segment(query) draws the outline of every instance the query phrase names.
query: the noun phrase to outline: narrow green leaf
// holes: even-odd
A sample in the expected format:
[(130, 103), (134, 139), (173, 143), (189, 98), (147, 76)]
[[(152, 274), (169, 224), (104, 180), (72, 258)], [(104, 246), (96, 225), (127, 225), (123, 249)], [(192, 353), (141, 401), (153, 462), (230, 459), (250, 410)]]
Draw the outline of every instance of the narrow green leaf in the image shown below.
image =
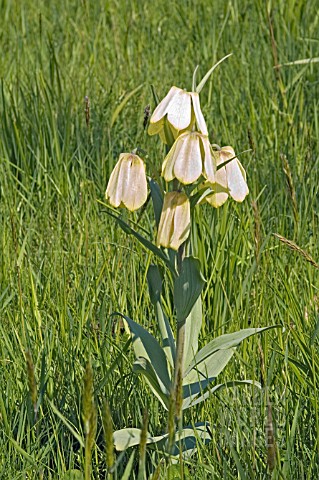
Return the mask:
[(240, 480), (246, 480), (247, 478), (245, 471), (245, 469), (242, 464), (239, 456), (236, 449), (234, 448), (232, 438), (231, 440), (228, 436), (228, 443), (230, 450), (235, 462), (240, 478)]
[(200, 270), (200, 264), (199, 260), (193, 257), (185, 257), (182, 262), (181, 272), (174, 282), (174, 303), (177, 313), (177, 322), (185, 321), (190, 314), (191, 311), (201, 292), (205, 282)]
[(286, 479), (292, 473), (291, 470), (292, 459), (294, 455), (295, 435), (297, 430), (298, 422), (300, 414), (300, 399), (303, 396), (300, 396), (297, 401), (292, 422), (290, 426), (290, 432), (288, 437), (287, 435), (287, 442), (286, 451), (283, 468), (283, 474), (287, 476)]
[(35, 466), (37, 463), (34, 458), (29, 455), (13, 438), (9, 438), (9, 440), (17, 451), (30, 463)]
[(172, 368), (174, 364), (175, 354), (175, 342), (171, 328), (168, 320), (163, 311), (161, 302), (162, 284), (162, 279), (159, 268), (155, 265), (150, 265), (147, 273), (147, 277), (149, 289), (150, 297), (151, 301), (154, 306), (156, 316), (159, 327), (160, 332), (162, 339), (162, 345), (167, 358)]
[(10, 428), (7, 415), (5, 404), (3, 398), (1, 390), (0, 393), (0, 413), (3, 425), (4, 425), (4, 430), (7, 436), (11, 435), (10, 434)]
[(22, 244), (16, 264), (18, 268), (22, 268), (21, 267), (26, 249), (28, 238), (29, 240), (29, 234), (30, 230), (27, 231)]
[(132, 96), (136, 93), (142, 88), (144, 84), (141, 84), (126, 95), (119, 105), (117, 107), (113, 113), (111, 119), (110, 127), (112, 128), (112, 127), (123, 109)]
[(233, 54), (231, 53), (225, 56), (214, 65), (205, 75), (201, 81), (198, 85), (195, 92), (200, 93), (202, 89), (215, 69), (219, 65), (225, 60)]
[(153, 206), (156, 225), (158, 227), (162, 210), (163, 204), (163, 196), (160, 188), (157, 182), (150, 178), (149, 183), (150, 189)]
[(308, 57), (310, 58), (301, 59), (285, 63), (278, 65), (276, 65), (272, 68), (278, 68), (286, 66), (288, 66), (303, 65), (313, 63), (318, 63), (319, 61), (319, 57)]
[(159, 103), (160, 101), (154, 86), (152, 83), (151, 85), (150, 85), (153, 97), (154, 102), (155, 104), (155, 108)]
[(111, 211), (106, 210), (107, 214), (115, 219), (119, 225), (127, 234), (131, 234), (145, 247), (163, 261), (164, 261), (171, 271), (175, 274), (175, 267), (171, 263), (169, 258), (164, 252), (151, 242), (136, 231), (125, 222), (119, 217), (110, 212)]
[(160, 301), (162, 292), (162, 277), (159, 268), (155, 265), (151, 264), (148, 269), (147, 273), (147, 277), (148, 285), (149, 289), (150, 299), (153, 305), (156, 305), (157, 302)]
[(62, 478), (62, 480), (83, 480), (84, 478), (83, 473), (79, 470), (75, 469), (71, 469), (66, 472)]
[(156, 316), (161, 334), (162, 338), (162, 345), (168, 361), (172, 368), (173, 368), (175, 360), (176, 353), (176, 349), (175, 340), (171, 328), (169, 321), (164, 312), (161, 302), (157, 302), (155, 306)]
[(47, 400), (51, 407), (53, 411), (60, 419), (63, 423), (77, 440), (81, 446), (83, 449), (84, 447), (84, 441), (80, 434), (76, 431), (74, 426), (67, 420), (52, 402), (48, 399)]
[(204, 200), (204, 198), (214, 191), (212, 189), (211, 187), (204, 188), (200, 189), (190, 197), (190, 199), (191, 209), (195, 207), (195, 205), (199, 203)]
[(311, 335), (310, 341), (310, 345), (314, 345), (317, 335), (318, 337), (319, 331), (319, 315), (317, 315), (316, 323), (315, 328), (312, 334)]
[(196, 90), (196, 76), (199, 66), (200, 65), (197, 65), (194, 70), (193, 74), (192, 87), (192, 92), (195, 92)]
[(127, 464), (123, 475), (121, 479), (122, 480), (128, 480), (131, 478), (131, 474), (133, 466), (134, 459), (135, 453), (134, 449)]

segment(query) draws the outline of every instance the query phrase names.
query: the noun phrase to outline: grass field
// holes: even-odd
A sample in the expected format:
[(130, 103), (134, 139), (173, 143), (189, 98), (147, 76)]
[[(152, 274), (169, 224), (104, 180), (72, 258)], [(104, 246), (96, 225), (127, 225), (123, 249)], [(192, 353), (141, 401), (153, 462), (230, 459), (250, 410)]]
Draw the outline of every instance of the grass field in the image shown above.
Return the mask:
[[(85, 466), (81, 404), (85, 366), (91, 358), (94, 377), (94, 395), (98, 410), (97, 431), (92, 454), (92, 479), (107, 479), (102, 414), (104, 400), (109, 402), (114, 428), (141, 427), (145, 408), (149, 415), (149, 432), (157, 436), (166, 430), (166, 413), (141, 379), (132, 373), (133, 354), (126, 335), (110, 316), (113, 311), (123, 312), (154, 333), (154, 318), (147, 291), (145, 272), (151, 256), (130, 236), (126, 236), (101, 205), (109, 176), (120, 153), (142, 147), (159, 167), (164, 153), (157, 138), (148, 136), (143, 127), (144, 108), (149, 103), (154, 108), (151, 84), (161, 99), (173, 84), (191, 91), (193, 69), (199, 64), (200, 77), (222, 56), (233, 53), (214, 73), (201, 94), (201, 103), (213, 143), (235, 146), (236, 151), (251, 150), (240, 158), (247, 172), (250, 194), (242, 205), (230, 201), (217, 211), (208, 206), (198, 211), (197, 226), (201, 239), (197, 248), (207, 282), (203, 295), (204, 315), (200, 341), (203, 345), (218, 335), (249, 327), (283, 326), (242, 343), (219, 381), (249, 378), (263, 382), (262, 391), (247, 386), (224, 390), (186, 413), (184, 424), (209, 420), (213, 437), (208, 445), (198, 445), (198, 453), (185, 464), (184, 479), (316, 479), (319, 475), (319, 271), (309, 258), (319, 261), (319, 15), (316, 3), (303, 0), (276, 1), (249, 0), (114, 1), (0, 0), (1, 37), (0, 77), (0, 244), (0, 479), (80, 479)], [(119, 457), (115, 478), (121, 479), (130, 457), (131, 450)], [(160, 461), (148, 449), (146, 462), (148, 479)], [(155, 228), (148, 208), (140, 221), (153, 238)], [(266, 444), (270, 426), (274, 427), (275, 444), (272, 451)], [(138, 449), (128, 478), (138, 478)], [(85, 95), (90, 99), (90, 119), (85, 113)], [(161, 464), (160, 478), (169, 478), (165, 464)], [(285, 63), (317, 57), (317, 61), (292, 64)], [(293, 249), (273, 233), (295, 242)], [(276, 466), (270, 474), (269, 464), (276, 456)], [(170, 478), (182, 478), (177, 470)]]

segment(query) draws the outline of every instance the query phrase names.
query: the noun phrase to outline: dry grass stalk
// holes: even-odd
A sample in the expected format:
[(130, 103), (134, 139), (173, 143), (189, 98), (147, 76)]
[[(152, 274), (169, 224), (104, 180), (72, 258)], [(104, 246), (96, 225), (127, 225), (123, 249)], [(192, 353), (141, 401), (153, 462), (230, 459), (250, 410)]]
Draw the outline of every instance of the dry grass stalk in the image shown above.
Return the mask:
[(309, 253), (302, 249), (296, 244), (292, 241), (280, 235), (281, 234), (274, 233), (274, 237), (275, 235), (281, 242), (285, 244), (292, 250), (296, 251), (312, 265), (316, 268), (319, 269), (319, 264), (311, 257)]
[(147, 440), (148, 422), (148, 414), (146, 409), (144, 410), (143, 419), (143, 423), (141, 433), (139, 449), (140, 454), (139, 457), (139, 465), (138, 480), (144, 480), (145, 478), (145, 473), (146, 451)]

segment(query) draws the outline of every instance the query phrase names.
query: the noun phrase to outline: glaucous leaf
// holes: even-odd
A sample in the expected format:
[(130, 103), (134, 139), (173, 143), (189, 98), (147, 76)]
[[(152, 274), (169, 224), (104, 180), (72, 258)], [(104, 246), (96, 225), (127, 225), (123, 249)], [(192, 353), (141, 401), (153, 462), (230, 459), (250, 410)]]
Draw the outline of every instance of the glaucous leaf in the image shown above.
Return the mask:
[[(180, 435), (176, 432), (176, 441), (174, 445), (172, 454), (175, 456), (179, 455), (180, 447), (181, 445), (184, 458), (188, 458), (196, 452), (198, 441), (205, 444), (209, 443), (211, 439), (209, 432), (209, 422), (199, 422), (192, 426), (188, 426), (184, 427)], [(141, 429), (133, 428), (126, 428), (114, 432), (113, 437), (115, 449), (118, 451), (123, 451), (130, 447), (139, 445), (141, 437)], [(150, 445), (155, 444), (157, 449), (160, 450), (165, 447), (165, 443), (168, 438), (168, 434), (165, 434), (157, 436), (152, 436), (147, 432), (147, 439), (146, 443)]]
[(159, 378), (151, 364), (146, 358), (140, 357), (133, 363), (133, 371), (137, 374), (142, 374), (146, 379), (149, 385), (153, 392), (160, 401), (166, 410), (168, 410), (169, 404), (169, 392), (163, 389)]
[(142, 357), (149, 361), (158, 378), (161, 390), (166, 393), (169, 393), (171, 388), (171, 382), (167, 366), (167, 360), (164, 352), (158, 342), (148, 331), (128, 317), (120, 313), (116, 313), (113, 315), (120, 315), (127, 323), (131, 333), (134, 351), (137, 358)]
[[(134, 446), (139, 445), (141, 436), (141, 429), (135, 428), (127, 428), (118, 430), (113, 433), (114, 446), (117, 451), (123, 451), (130, 447)], [(146, 444), (156, 443), (164, 439), (165, 440), (168, 436), (168, 434), (153, 437), (148, 432)]]
[(232, 357), (235, 351), (235, 348), (230, 348), (228, 349), (215, 352), (210, 356), (205, 358), (202, 362), (197, 363), (195, 368), (194, 368), (183, 378), (183, 410), (187, 409), (198, 395), (203, 393), (207, 386), (213, 382), (226, 366)]
[(187, 367), (191, 362), (194, 358), (198, 350), (198, 339), (202, 324), (202, 301), (200, 295), (196, 301), (191, 310), (191, 311), (186, 320), (185, 333), (184, 358), (184, 365)]
[(267, 327), (259, 328), (251, 328), (239, 330), (239, 331), (217, 337), (210, 342), (198, 352), (185, 373), (186, 377), (190, 371), (200, 363), (213, 354), (219, 350), (226, 350), (230, 348), (238, 346), (243, 340), (258, 333), (260, 333), (271, 329), (280, 327), (280, 325), (276, 325)]
[(177, 313), (177, 321), (180, 322), (185, 321), (190, 314), (191, 311), (201, 292), (205, 282), (200, 270), (200, 264), (199, 260), (193, 257), (185, 257), (182, 262), (181, 272), (176, 278), (174, 282), (174, 303)]
[(191, 407), (204, 401), (210, 396), (217, 392), (217, 391), (221, 390), (225, 388), (232, 388), (236, 386), (251, 385), (261, 389), (262, 387), (260, 383), (254, 380), (236, 380), (234, 381), (230, 381), (220, 384), (214, 386), (214, 387), (210, 388), (204, 393), (199, 397), (192, 401), (190, 403), (187, 408)]

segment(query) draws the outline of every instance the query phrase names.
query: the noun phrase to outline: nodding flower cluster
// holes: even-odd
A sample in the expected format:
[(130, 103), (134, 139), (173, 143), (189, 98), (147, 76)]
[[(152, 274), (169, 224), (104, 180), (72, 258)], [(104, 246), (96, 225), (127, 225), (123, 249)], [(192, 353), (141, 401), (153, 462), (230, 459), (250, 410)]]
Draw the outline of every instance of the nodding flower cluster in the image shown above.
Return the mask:
[[(149, 135), (159, 134), (160, 138), (170, 149), (162, 164), (162, 175), (166, 182), (173, 182), (174, 190), (170, 189), (165, 195), (157, 236), (157, 246), (176, 250), (187, 240), (190, 230), (191, 209), (189, 196), (182, 190), (182, 186), (194, 184), (198, 189), (203, 191), (201, 202), (207, 202), (216, 208), (224, 204), (230, 195), (236, 202), (242, 202), (249, 192), (246, 180), (246, 174), (232, 147), (226, 146), (215, 151), (209, 141), (206, 123), (200, 108), (199, 94), (195, 92), (189, 92), (173, 86), (165, 97), (156, 108), (151, 117), (148, 131)], [(138, 209), (147, 201), (147, 183), (145, 162), (135, 153), (122, 153), (110, 177), (106, 192), (106, 198), (113, 207), (126, 207), (130, 212)]]

